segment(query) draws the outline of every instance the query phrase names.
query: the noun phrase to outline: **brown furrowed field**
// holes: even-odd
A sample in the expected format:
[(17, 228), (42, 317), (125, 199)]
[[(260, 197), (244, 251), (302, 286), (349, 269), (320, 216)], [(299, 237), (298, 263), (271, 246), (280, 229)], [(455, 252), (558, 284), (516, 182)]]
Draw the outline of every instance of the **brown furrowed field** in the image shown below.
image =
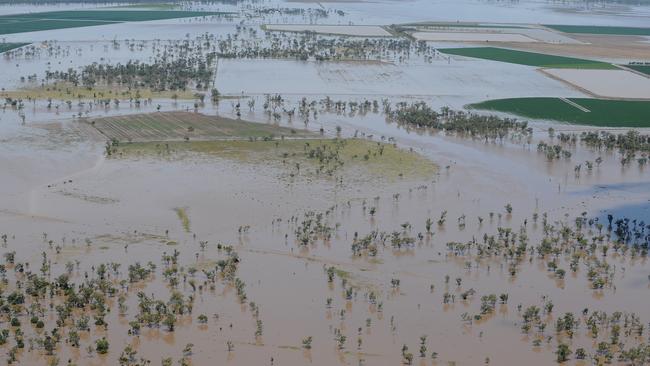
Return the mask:
[(125, 142), (169, 141), (190, 140), (219, 140), (261, 138), (286, 136), (301, 137), (307, 137), (312, 135), (308, 132), (269, 124), (256, 123), (237, 120), (216, 116), (210, 116), (199, 113), (187, 112), (161, 112), (153, 113), (108, 117), (88, 120), (100, 133), (110, 139)]

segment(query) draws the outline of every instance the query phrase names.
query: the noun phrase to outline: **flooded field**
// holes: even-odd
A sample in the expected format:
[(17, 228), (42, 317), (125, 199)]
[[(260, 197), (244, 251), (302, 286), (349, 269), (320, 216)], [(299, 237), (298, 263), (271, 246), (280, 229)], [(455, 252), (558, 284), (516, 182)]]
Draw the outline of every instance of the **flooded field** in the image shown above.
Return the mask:
[(418, 39), (429, 41), (452, 41), (475, 42), (541, 42), (555, 44), (582, 44), (582, 42), (561, 33), (529, 25), (520, 24), (516, 25), (500, 24), (474, 24), (466, 25), (450, 23), (435, 23), (432, 25), (416, 25), (412, 28), (419, 30), (418, 32), (414, 32), (412, 35)]
[(642, 99), (650, 99), (650, 78), (644, 76), (639, 74), (624, 70), (578, 70), (556, 69), (545, 69), (544, 72), (549, 74), (589, 93), (600, 97), (619, 98)]
[(490, 33), (468, 32), (416, 32), (412, 34), (416, 39), (426, 41), (446, 41), (469, 42), (537, 42), (537, 40), (528, 37), (520, 34), (504, 33)]
[(290, 24), (276, 25), (278, 24), (269, 24), (264, 26), (266, 30), (275, 31), (298, 32), (312, 32), (325, 34), (373, 37), (389, 37), (392, 35), (380, 26), (365, 26), (361, 25), (357, 26), (331, 25), (312, 25)]
[[(399, 24), (446, 22), (522, 23), (643, 27), (650, 19), (649, 7), (605, 4), (597, 10), (552, 2), (430, 1), (333, 1), (244, 1), (222, 3), (1, 5), (0, 14), (18, 19), (40, 12), (150, 11), (158, 20), (129, 21), (137, 13), (116, 15), (124, 23), (6, 34), (0, 56), (0, 171), (4, 172), (0, 196), (0, 363), (16, 365), (550, 365), (650, 364), (649, 322), (650, 266), (647, 260), (650, 235), (650, 120), (642, 116), (644, 84), (637, 84), (643, 76), (622, 70), (585, 70), (582, 66), (615, 68), (602, 58), (566, 59), (549, 52), (533, 63), (513, 60), (522, 54), (494, 47), (486, 59), (442, 53), (444, 47), (463, 50), (466, 39), (448, 38), (473, 33), (425, 31), (416, 34), (443, 36), (447, 39), (414, 40)], [(519, 118), (515, 100), (536, 112), (580, 114), (580, 122), (559, 123), (542, 117)], [(468, 109), (467, 104), (509, 98), (514, 109)], [(600, 94), (618, 99), (616, 113), (606, 114), (607, 101), (590, 97)], [(220, 12), (229, 16), (177, 17), (172, 12)], [(569, 69), (537, 69), (556, 60), (572, 62)], [(618, 127), (633, 112), (636, 128)], [(648, 60), (622, 56), (627, 63)], [(615, 50), (611, 42), (594, 46)], [(580, 35), (576, 42), (598, 38)]]

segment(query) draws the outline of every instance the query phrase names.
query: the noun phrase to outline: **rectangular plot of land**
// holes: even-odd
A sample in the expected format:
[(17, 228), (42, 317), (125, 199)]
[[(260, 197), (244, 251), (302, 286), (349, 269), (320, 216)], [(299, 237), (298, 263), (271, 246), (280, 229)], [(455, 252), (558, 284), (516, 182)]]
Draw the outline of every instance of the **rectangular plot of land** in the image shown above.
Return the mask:
[(579, 25), (544, 25), (547, 27), (561, 32), (579, 34), (594, 34), (617, 35), (635, 35), (650, 36), (650, 28), (632, 27), (601, 26)]
[(650, 78), (625, 70), (611, 70), (557, 69), (546, 69), (545, 72), (558, 79), (562, 80), (571, 85), (579, 88), (593, 95), (602, 97), (628, 99), (650, 99)]
[(69, 11), (59, 11), (35, 13), (19, 14), (0, 16), (0, 34), (10, 34), (39, 31), (73, 28), (103, 25), (116, 24), (124, 22), (129, 22), (162, 20), (193, 17), (198, 17), (225, 14), (216, 12), (172, 11), (104, 10), (73, 10)]
[(650, 101), (640, 100), (621, 100), (586, 98), (570, 98), (535, 97), (531, 98), (514, 98), (490, 100), (468, 106), (473, 109), (495, 111), (509, 113), (522, 117), (543, 120), (550, 120), (585, 125), (608, 127), (640, 127), (645, 128), (650, 127)]
[(465, 48), (443, 48), (438, 51), (448, 54), (511, 63), (538, 67), (559, 68), (582, 69), (617, 69), (616, 67), (608, 63), (598, 61), (546, 54), (493, 47), (469, 47)]
[(1, 43), (0, 46), (0, 53), (8, 51), (14, 49), (22, 47), (28, 44), (29, 43)]
[(536, 40), (521, 34), (508, 33), (468, 32), (428, 32), (416, 32), (412, 34), (417, 40), (432, 41), (448, 41), (471, 42), (523, 42), (527, 43), (538, 42)]
[(292, 129), (269, 124), (248, 122), (220, 117), (188, 112), (161, 112), (155, 113), (109, 117), (87, 120), (93, 126), (102, 134), (108, 138), (124, 142), (170, 141), (195, 140), (242, 139), (255, 138), (289, 136), (303, 137), (311, 135), (308, 131)]

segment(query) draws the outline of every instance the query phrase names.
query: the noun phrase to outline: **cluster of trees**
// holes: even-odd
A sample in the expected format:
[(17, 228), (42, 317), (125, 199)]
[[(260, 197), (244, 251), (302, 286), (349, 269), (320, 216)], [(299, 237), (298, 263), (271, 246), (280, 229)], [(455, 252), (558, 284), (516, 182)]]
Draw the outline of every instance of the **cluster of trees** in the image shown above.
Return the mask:
[[(0, 346), (11, 345), (4, 360), (9, 364), (19, 362), (23, 348), (32, 352), (41, 352), (49, 358), (52, 364), (58, 364), (57, 355), (64, 346), (74, 349), (85, 349), (90, 357), (93, 353), (106, 354), (113, 350), (107, 336), (93, 337), (96, 331), (106, 332), (109, 328), (107, 316), (111, 311), (117, 311), (121, 319), (127, 318), (129, 327), (128, 336), (138, 337), (142, 327), (155, 328), (164, 327), (169, 332), (175, 331), (178, 317), (192, 315), (196, 293), (209, 289), (214, 290), (217, 280), (236, 288), (240, 301), (247, 300), (243, 289), (245, 285), (236, 275), (240, 259), (232, 247), (219, 244), (217, 250), (221, 258), (212, 269), (204, 268), (200, 277), (197, 268), (180, 266), (180, 252), (163, 253), (161, 267), (149, 261), (145, 266), (136, 262), (123, 269), (121, 263), (114, 262), (91, 264), (85, 268), (81, 266), (81, 261), (67, 262), (63, 268), (52, 265), (52, 260), (46, 251), (42, 252), (40, 264), (20, 261), (15, 251), (4, 251), (4, 263), (0, 264), (0, 279), (3, 288), (0, 294)], [(155, 280), (155, 276), (161, 273), (170, 291), (167, 299), (149, 295), (142, 291), (130, 291), (132, 287), (140, 288)], [(119, 357), (120, 365), (146, 365), (151, 361), (136, 357), (137, 350), (128, 345)], [(261, 336), (261, 322), (258, 307), (251, 302), (254, 318), (258, 323), (256, 337)], [(183, 352), (180, 364), (187, 365), (192, 346), (188, 344)], [(44, 239), (51, 249), (60, 252), (62, 244), (57, 244), (44, 234)], [(129, 311), (129, 299), (137, 293), (137, 310)], [(12, 242), (8, 235), (2, 235), (2, 244), (5, 248)], [(207, 316), (201, 313), (197, 319), (200, 324), (207, 323)], [(88, 239), (85, 244), (92, 249), (92, 241)], [(206, 242), (202, 242), (201, 251), (206, 249)], [(13, 272), (15, 279), (8, 278)]]
[(650, 135), (645, 135), (635, 130), (630, 130), (625, 133), (614, 133), (607, 131), (590, 131), (581, 133), (580, 140), (588, 146), (599, 149), (603, 148), (611, 150), (617, 149), (622, 152), (650, 152)]
[(100, 85), (116, 85), (133, 89), (142, 88), (148, 88), (154, 91), (179, 90), (185, 90), (190, 87), (206, 91), (214, 77), (214, 64), (217, 56), (213, 53), (195, 54), (193, 57), (184, 53), (175, 57), (166, 55), (155, 59), (151, 64), (138, 61), (129, 61), (124, 64), (111, 65), (95, 63), (84, 66), (80, 72), (74, 69), (69, 69), (65, 72), (57, 71), (46, 71), (45, 80), (67, 82), (75, 86), (81, 85), (90, 88)]
[[(591, 311), (587, 307), (577, 314), (570, 312), (558, 315), (554, 325), (552, 321), (553, 303), (545, 298), (541, 306), (532, 305), (527, 307), (521, 314), (522, 323), (521, 327), (522, 331), (533, 339), (532, 343), (533, 347), (538, 348), (544, 343), (550, 343), (554, 337), (557, 341), (556, 359), (559, 364), (574, 358), (578, 360), (590, 360), (595, 364), (610, 364), (615, 361), (622, 364), (643, 365), (650, 362), (650, 344), (644, 341), (646, 329), (637, 314), (617, 311), (610, 314), (603, 311)], [(579, 347), (572, 349), (573, 338), (581, 335), (590, 338), (593, 349)]]
[(310, 19), (317, 19), (328, 18), (332, 14), (340, 16), (344, 16), (345, 12), (338, 10), (327, 9), (327, 10), (320, 8), (288, 8), (266, 7), (261, 7), (253, 9), (253, 14), (258, 16), (267, 15), (277, 15), (300, 16), (307, 17)]
[(388, 111), (388, 118), (397, 123), (418, 128), (430, 128), (444, 131), (449, 134), (489, 140), (502, 140), (514, 134), (522, 136), (532, 136), (532, 130), (526, 122), (522, 122), (515, 119), (498, 117), (493, 115), (488, 116), (469, 113), (464, 111), (455, 111), (445, 107), (438, 111), (434, 110), (424, 102), (409, 103), (399, 102), (394, 109)]
[(408, 39), (384, 38), (360, 38), (320, 36), (312, 32), (297, 33), (291, 32), (266, 32), (266, 40), (261, 40), (250, 36), (256, 34), (256, 30), (240, 27), (235, 35), (228, 34), (225, 39), (217, 40), (218, 56), (226, 58), (289, 58), (303, 60), (312, 58), (323, 61), (353, 59), (359, 60), (388, 59), (400, 62), (405, 61), (413, 55), (429, 57), (434, 55), (435, 50), (424, 42), (419, 42)]
[[(560, 133), (556, 135), (553, 129), (549, 127), (549, 137), (558, 139), (562, 144), (575, 145), (579, 142), (588, 147), (595, 150), (614, 150), (619, 152), (620, 156), (620, 163), (624, 166), (636, 160), (640, 167), (647, 164), (650, 152), (650, 135), (645, 135), (635, 130), (630, 130), (624, 133), (615, 133), (607, 131), (586, 131), (579, 134), (573, 133)], [(595, 161), (599, 166), (602, 161), (602, 158), (598, 157)], [(593, 163), (587, 162), (588, 169), (592, 169)], [(563, 152), (560, 145), (553, 145), (554, 149), (560, 148)], [(579, 172), (579, 166), (577, 166), (575, 171)]]

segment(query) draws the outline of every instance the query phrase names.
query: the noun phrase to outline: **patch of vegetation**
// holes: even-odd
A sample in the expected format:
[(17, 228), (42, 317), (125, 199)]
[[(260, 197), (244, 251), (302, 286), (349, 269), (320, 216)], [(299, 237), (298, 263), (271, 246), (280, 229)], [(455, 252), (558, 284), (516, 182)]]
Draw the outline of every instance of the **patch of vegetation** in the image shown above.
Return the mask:
[(194, 17), (198, 17), (218, 15), (223, 15), (227, 13), (213, 12), (175, 11), (153, 10), (131, 10), (127, 11), (115, 10), (103, 10), (99, 11), (91, 10), (72, 10), (70, 11), (60, 11), (36, 13), (6, 15), (0, 17), (0, 34), (9, 34), (59, 29), (82, 27), (130, 22), (159, 20)]
[(625, 65), (625, 67), (650, 76), (650, 64), (638, 65), (640, 64), (631, 64), (629, 65)]
[(119, 63), (114, 65), (94, 63), (83, 67), (80, 73), (72, 68), (66, 71), (45, 72), (45, 80), (71, 83), (75, 87), (81, 85), (87, 88), (92, 88), (98, 85), (117, 86), (130, 89), (143, 88), (151, 89), (155, 91), (182, 91), (190, 87), (200, 90), (206, 90), (214, 77), (214, 69), (213, 65), (216, 60), (216, 52), (208, 53), (196, 52), (186, 45), (180, 49), (175, 57), (168, 55), (156, 56), (152, 63), (146, 63), (135, 61), (129, 61), (124, 64)]
[(582, 25), (543, 25), (554, 30), (566, 33), (583, 34), (619, 35), (629, 35), (650, 36), (650, 28), (632, 27), (604, 26)]
[(504, 62), (537, 67), (556, 68), (593, 69), (616, 69), (616, 67), (608, 63), (584, 59), (552, 55), (530, 52), (491, 47), (470, 47), (466, 48), (447, 48), (439, 49), (439, 51), (448, 54)]
[(13, 19), (9, 20), (0, 18), (0, 35), (40, 31), (85, 27), (113, 24), (118, 24), (119, 22), (81, 20), (68, 20), (46, 19), (39, 20), (29, 19)]
[(180, 221), (185, 232), (189, 233), (190, 231), (190, 221), (188, 213), (186, 208), (173, 208), (176, 213)]
[(329, 37), (321, 36), (313, 32), (304, 32), (298, 33), (265, 31), (266, 42), (252, 43), (248, 40), (248, 36), (257, 34), (258, 28), (250, 28), (242, 26), (237, 28), (237, 34), (230, 39), (217, 39), (218, 56), (224, 58), (273, 58), (307, 60), (312, 58), (318, 61), (337, 60), (362, 60), (366, 61), (383, 59), (387, 53), (391, 54), (393, 60), (402, 62), (415, 56), (424, 56), (428, 61), (434, 56), (435, 52), (433, 48), (425, 42), (417, 42), (410, 38), (378, 37), (373, 38)]
[[(243, 140), (219, 141), (202, 141), (155, 143), (126, 143), (115, 147), (112, 156), (128, 158), (149, 157), (159, 157), (169, 159), (181, 159), (191, 155), (199, 154), (257, 164), (277, 164), (287, 169), (286, 177), (291, 178), (300, 176), (307, 177), (321, 177), (338, 179), (353, 179), (365, 172), (373, 176), (394, 179), (401, 177), (429, 177), (436, 172), (436, 166), (428, 159), (416, 153), (396, 147), (395, 145), (359, 139), (285, 139), (283, 140), (266, 140), (247, 141)], [(349, 176), (341, 172), (354, 172), (353, 178), (341, 178)]]
[(131, 100), (135, 101), (153, 98), (158, 98), (180, 100), (191, 100), (199, 97), (196, 92), (188, 89), (184, 90), (175, 90), (155, 91), (150, 88), (133, 88), (117, 85), (99, 85), (91, 87), (77, 86), (67, 82), (57, 82), (34, 87), (18, 88), (20, 89), (0, 92), (0, 96), (4, 98), (30, 100), (35, 99), (59, 101), (69, 101), (85, 99), (89, 99), (96, 100), (103, 104), (102, 101), (109, 102), (114, 102), (115, 99), (122, 100)]
[(411, 104), (401, 103), (397, 104), (395, 109), (389, 112), (389, 118), (397, 123), (418, 128), (429, 128), (443, 131), (448, 134), (464, 137), (479, 138), (487, 140), (493, 140), (506, 138), (510, 135), (517, 135), (526, 136), (532, 133), (526, 122), (520, 122), (514, 119), (502, 118), (495, 116), (484, 116), (466, 113), (462, 111), (455, 111), (448, 108), (443, 108), (439, 111), (434, 110), (425, 103), (421, 102)]
[(567, 98), (571, 101), (589, 110), (590, 112), (583, 111), (558, 98), (535, 97), (533, 98), (516, 98), (491, 100), (469, 105), (468, 108), (480, 110), (488, 110), (509, 113), (524, 117), (531, 118), (603, 127), (650, 127), (650, 101), (632, 101), (580, 98)]
[(1, 53), (12, 50), (13, 49), (19, 48), (29, 44), (30, 43), (0, 43), (0, 53)]

